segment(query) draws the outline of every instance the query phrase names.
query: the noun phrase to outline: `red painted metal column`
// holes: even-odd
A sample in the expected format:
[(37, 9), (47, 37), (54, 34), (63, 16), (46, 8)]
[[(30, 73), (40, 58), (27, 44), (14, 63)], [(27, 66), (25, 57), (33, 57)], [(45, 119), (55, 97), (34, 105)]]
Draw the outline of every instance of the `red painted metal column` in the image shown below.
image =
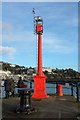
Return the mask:
[(38, 36), (38, 68), (37, 75), (33, 77), (34, 79), (34, 92), (32, 96), (32, 98), (37, 99), (48, 98), (49, 97), (46, 93), (46, 76), (43, 74), (42, 69), (42, 34), (43, 30), (42, 29), (43, 25), (41, 23), (37, 23), (41, 21), (42, 20), (38, 19), (40, 17), (37, 17), (36, 24), (36, 32)]
[(42, 34), (39, 34), (38, 37), (38, 75), (42, 76)]

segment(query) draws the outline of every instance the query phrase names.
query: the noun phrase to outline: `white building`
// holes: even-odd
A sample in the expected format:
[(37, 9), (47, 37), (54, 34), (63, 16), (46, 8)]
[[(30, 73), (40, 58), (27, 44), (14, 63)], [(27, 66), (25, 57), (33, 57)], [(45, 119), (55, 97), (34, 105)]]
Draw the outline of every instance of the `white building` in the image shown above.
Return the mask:
[(15, 67), (15, 65), (13, 64), (9, 65), (12, 67)]
[(10, 76), (11, 74), (11, 72), (10, 71), (6, 71), (0, 70), (0, 79), (5, 79), (7, 77), (5, 76)]
[(49, 74), (50, 72), (51, 74), (52, 70), (51, 68), (43, 67), (42, 70), (43, 72), (48, 71)]

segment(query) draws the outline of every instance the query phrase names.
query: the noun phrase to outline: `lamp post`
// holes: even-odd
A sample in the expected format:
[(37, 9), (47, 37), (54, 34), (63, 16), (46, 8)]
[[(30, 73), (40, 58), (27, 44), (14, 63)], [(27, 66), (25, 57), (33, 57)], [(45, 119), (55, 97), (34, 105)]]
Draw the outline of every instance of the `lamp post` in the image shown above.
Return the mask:
[(46, 93), (46, 76), (43, 74), (42, 69), (42, 40), (43, 26), (43, 21), (41, 17), (40, 16), (36, 16), (35, 18), (34, 16), (34, 22), (35, 30), (35, 34), (37, 34), (38, 38), (38, 64), (37, 75), (33, 77), (34, 79), (34, 92), (32, 96), (32, 98), (38, 99), (47, 98), (48, 98), (48, 95)]

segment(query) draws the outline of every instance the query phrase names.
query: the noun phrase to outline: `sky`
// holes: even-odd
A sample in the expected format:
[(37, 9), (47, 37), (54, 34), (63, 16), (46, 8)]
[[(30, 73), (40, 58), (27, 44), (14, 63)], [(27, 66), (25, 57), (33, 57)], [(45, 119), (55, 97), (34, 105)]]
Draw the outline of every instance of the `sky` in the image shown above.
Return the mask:
[[(35, 8), (36, 16), (41, 16), (43, 19), (43, 40), (42, 38), (43, 44), (42, 43), (43, 51), (43, 67), (47, 67), (63, 69), (70, 68), (77, 70), (78, 70), (78, 3), (76, 2), (30, 2), (3, 2), (2, 5), (2, 18), (0, 18), (0, 24), (2, 24), (2, 33), (2, 35), (0, 31), (0, 39), (2, 36), (2, 44), (0, 41), (0, 60), (2, 56), (2, 59), (3, 61), (13, 63), (11, 64), (16, 64), (27, 67), (31, 67), (29, 66), (36, 67), (37, 65), (37, 38), (35, 34), (34, 36), (34, 26), (33, 19), (34, 21), (34, 16), (32, 12), (32, 9)], [(2, 51), (2, 55), (1, 56), (1, 51)], [(0, 28), (1, 30), (1, 26)]]
[(0, 0), (3, 2), (79, 2), (79, 0)]

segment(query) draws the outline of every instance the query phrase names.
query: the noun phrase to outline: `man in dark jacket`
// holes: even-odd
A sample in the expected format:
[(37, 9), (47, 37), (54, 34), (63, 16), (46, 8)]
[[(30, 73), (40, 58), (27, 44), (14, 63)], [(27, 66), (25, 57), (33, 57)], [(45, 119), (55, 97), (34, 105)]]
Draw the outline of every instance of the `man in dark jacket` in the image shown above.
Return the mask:
[(6, 78), (4, 82), (5, 92), (5, 98), (9, 98), (9, 94), (11, 87), (11, 83), (9, 77), (6, 77)]
[[(17, 84), (18, 89), (19, 88), (23, 88), (24, 83), (23, 82), (22, 78), (20, 76)], [(22, 92), (23, 91), (19, 90), (18, 91), (20, 97), (20, 95)]]
[(21, 77), (20, 76), (17, 84), (18, 89), (19, 88), (23, 88), (23, 81)]

